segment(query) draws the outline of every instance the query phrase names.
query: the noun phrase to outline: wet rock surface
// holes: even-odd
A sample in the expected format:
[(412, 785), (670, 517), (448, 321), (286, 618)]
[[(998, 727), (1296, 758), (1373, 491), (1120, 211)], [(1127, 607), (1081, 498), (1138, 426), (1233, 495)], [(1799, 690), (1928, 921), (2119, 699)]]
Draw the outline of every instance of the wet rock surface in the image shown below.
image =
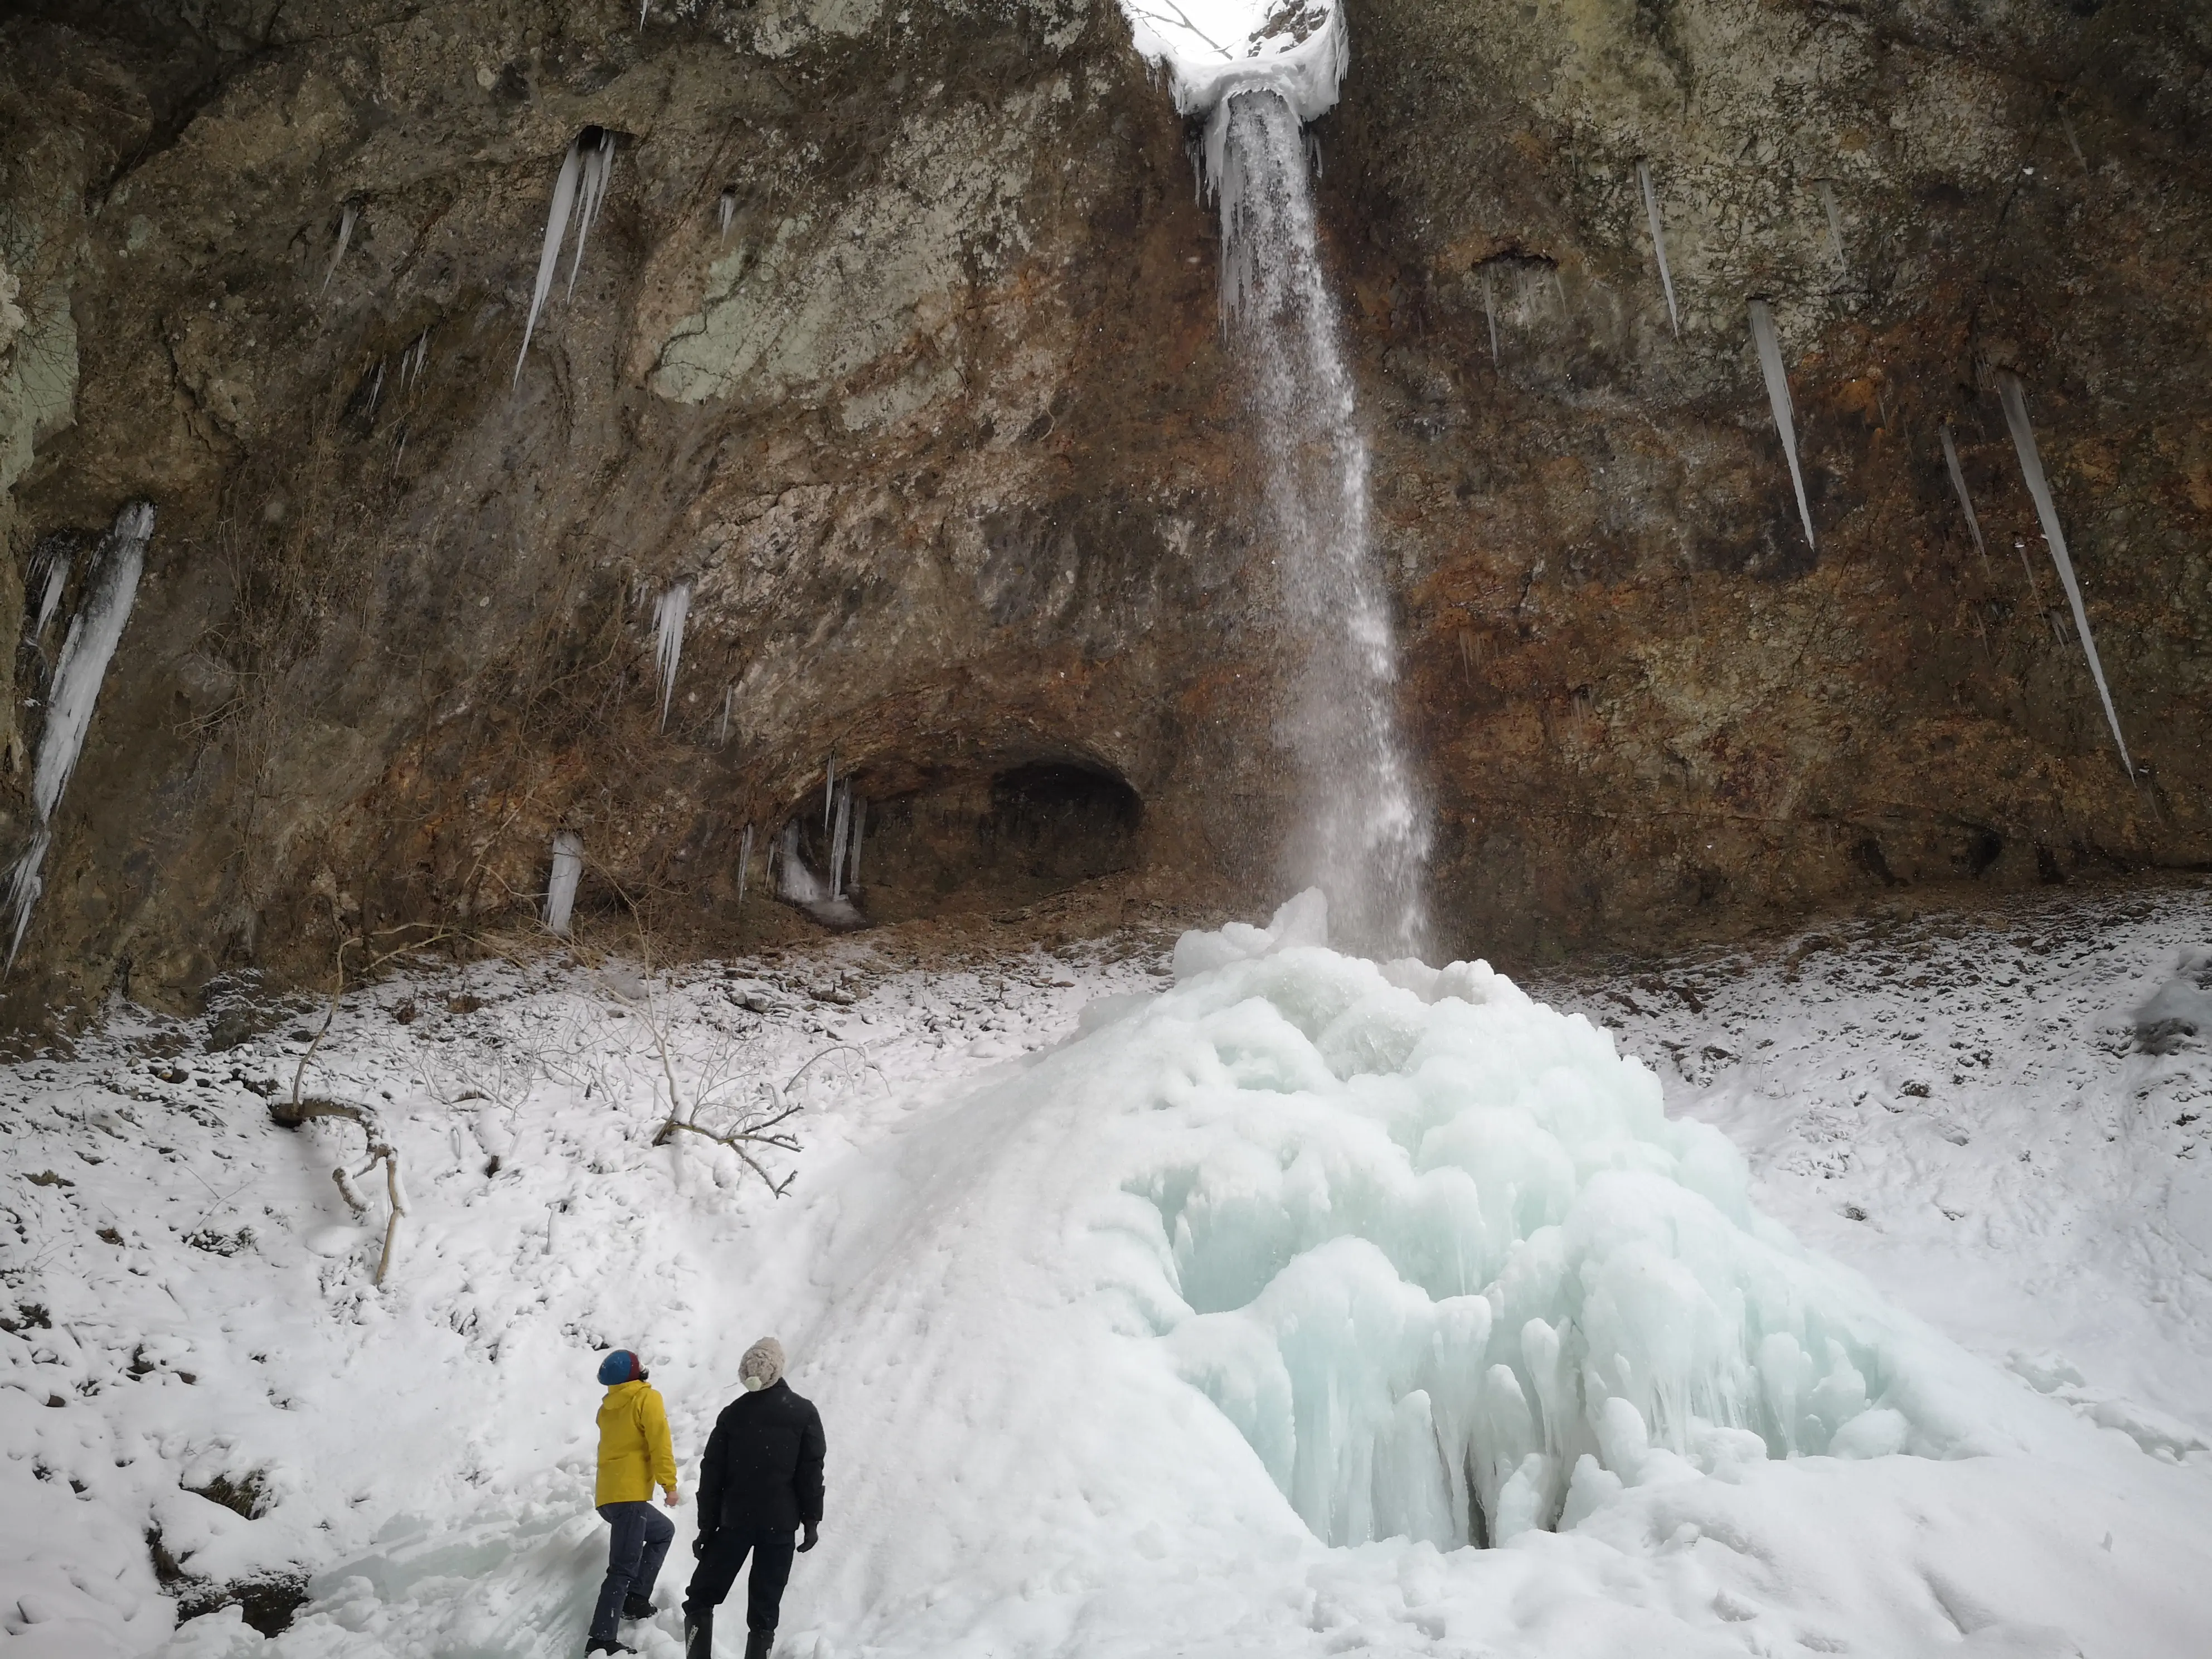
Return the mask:
[[(818, 810), (831, 755), (885, 833), (878, 904), (886, 918), (1011, 909), (1087, 879), (1103, 909), (1267, 888), (1291, 795), (1275, 727), (1286, 653), (1251, 511), (1249, 438), (1217, 323), (1212, 216), (1194, 200), (1182, 129), (1109, 5), (651, 7), (436, 2), (411, 8), (30, 4), (0, 23), (0, 623), (41, 547), (89, 543), (131, 498), (160, 507), (145, 580), (67, 798), (5, 1018), (33, 1024), (115, 988), (184, 1000), (220, 970), (323, 975), (338, 933), (416, 921), (488, 929), (528, 917), (556, 828), (585, 838), (582, 927), (652, 924), (682, 949), (766, 942), (813, 926), (735, 876), (741, 837)], [(1354, 9), (1354, 70), (1319, 137), (1322, 207), (1371, 437), (1381, 544), (1401, 618), (1404, 710), (1438, 826), (1437, 953), (1516, 957), (1749, 926), (1913, 883), (2033, 884), (2087, 869), (2202, 864), (2212, 427), (2205, 416), (2212, 36), (2189, 7), (2028, 8), (1983, 20), (1908, 6), (1383, 4)], [(2121, 773), (1997, 409), (1994, 375), (2021, 374), (2140, 781)], [(517, 374), (556, 170), (586, 125), (617, 135), (608, 197), (571, 281), (572, 234)], [(1819, 539), (1807, 547), (1745, 323), (1751, 295), (1774, 305)], [(14, 740), (29, 741), (74, 592), (12, 661)], [(685, 580), (695, 595), (665, 726), (653, 658), (654, 601)], [(1007, 778), (1101, 779), (1100, 813), (1008, 806)], [(1989, 544), (1978, 557), (1950, 491), (1936, 434), (1950, 421)], [(1681, 319), (1675, 337), (1652, 260), (1638, 161), (1662, 207)], [(21, 770), (5, 777), (0, 855), (28, 834)]]

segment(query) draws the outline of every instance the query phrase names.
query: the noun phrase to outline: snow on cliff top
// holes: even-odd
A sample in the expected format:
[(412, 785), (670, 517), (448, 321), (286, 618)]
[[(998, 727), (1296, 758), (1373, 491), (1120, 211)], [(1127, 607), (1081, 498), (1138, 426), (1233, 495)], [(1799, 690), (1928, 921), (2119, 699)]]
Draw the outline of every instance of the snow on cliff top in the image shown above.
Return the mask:
[(1139, 52), (1147, 61), (1167, 68), (1178, 110), (1186, 115), (1205, 113), (1231, 93), (1253, 86), (1267, 86), (1284, 94), (1302, 122), (1312, 120), (1334, 106), (1349, 61), (1349, 42), (1340, 6), (1331, 0), (1121, 0)]
[[(2212, 1061), (2182, 1036), (2136, 1053), (2130, 1024), (2212, 921), (2193, 888), (2067, 929), (1970, 924), (1899, 972), (1869, 940), (1701, 969), (1686, 999), (1625, 978), (1558, 992), (1609, 1013), (1658, 1071), (1479, 964), (1377, 966), (1328, 951), (1311, 906), (1182, 941), (1171, 967), (1107, 951), (1012, 958), (979, 972), (886, 972), (854, 941), (793, 966), (735, 963), (667, 979), (503, 969), (372, 987), (339, 1019), (321, 1085), (380, 1105), (413, 1195), (388, 1286), (327, 1172), (359, 1152), (350, 1127), (272, 1128), (261, 1091), (289, 1075), (303, 1018), (251, 1036), (121, 1014), (76, 1057), (13, 1067), (3, 1109), (10, 1232), (0, 1237), (0, 1659), (164, 1651), (173, 1658), (574, 1654), (604, 1559), (605, 1528), (589, 1510), (596, 1354), (635, 1346), (666, 1396), (687, 1481), (745, 1346), (773, 1330), (830, 1430), (829, 1518), (785, 1605), (786, 1656), (1250, 1654), (1996, 1653), (2179, 1656), (2197, 1650), (2212, 1533), (2198, 1100)], [(781, 1201), (706, 1142), (650, 1145), (666, 1104), (655, 1029), (684, 1088), (790, 1077), (812, 1055), (849, 1046), (809, 1073), (797, 1186)], [(303, 1571), (313, 1600), (272, 1644), (224, 1609), (179, 1626), (154, 1575), (153, 1533), (170, 1562), (209, 1584)], [(675, 1659), (682, 1548), (639, 1649)]]

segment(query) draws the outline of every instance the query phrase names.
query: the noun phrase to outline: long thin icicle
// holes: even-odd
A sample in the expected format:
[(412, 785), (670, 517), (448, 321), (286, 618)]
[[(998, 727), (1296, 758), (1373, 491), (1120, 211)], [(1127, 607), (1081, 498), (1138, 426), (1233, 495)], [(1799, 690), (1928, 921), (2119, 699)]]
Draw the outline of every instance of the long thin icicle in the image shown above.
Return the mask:
[(737, 194), (734, 187), (726, 187), (720, 195), (718, 210), (720, 235), (726, 239), (732, 222), (737, 203)]
[(823, 824), (825, 830), (830, 827), (835, 799), (835, 787), (836, 771), (836, 757), (833, 752), (828, 759), (825, 777)]
[(1833, 254), (1839, 267), (1848, 271), (1848, 261), (1844, 248), (1839, 205), (1832, 184), (1823, 179), (1819, 187), (1830, 231)]
[(687, 580), (676, 583), (657, 600), (654, 615), (656, 666), (660, 683), (660, 728), (665, 731), (678, 672), (684, 629), (692, 593), (692, 584)]
[(2046, 542), (2070, 606), (2087, 663), (2126, 771), (2132, 779), (2134, 770), (2092, 633), (2082, 598), (2038, 450), (2025, 400), (2023, 386), (2017, 374), (2008, 372), (1999, 375), (2000, 398), (2029, 491), (2036, 507)]
[(52, 841), (52, 818), (77, 763), (104, 678), (131, 615), (155, 520), (153, 505), (139, 501), (122, 508), (96, 552), (83, 605), (70, 623), (50, 684), (30, 790), (34, 830), (30, 843), (9, 872), (7, 901), (15, 913), (6, 967), (12, 967), (43, 885), (42, 866)]
[(749, 823), (743, 827), (738, 875), (737, 902), (741, 905), (744, 898), (754, 837), (753, 826)]
[(830, 896), (833, 900), (842, 896), (846, 848), (850, 825), (851, 791), (848, 781), (838, 792), (829, 860), (831, 884)]
[(343, 204), (339, 232), (336, 248), (329, 265), (322, 289), (326, 292), (349, 245), (358, 218), (358, 204), (349, 199)]
[(600, 129), (596, 143), (583, 149), (580, 195), (576, 210), (577, 235), (567, 291), (570, 296), (573, 293), (589, 233), (597, 217), (609, 183), (615, 151), (614, 135)]
[(1969, 529), (1972, 542), (1986, 568), (1988, 562), (1983, 533), (1964, 477), (1949, 422), (1944, 422), (1939, 428), (1941, 443), (1949, 476)]
[(1749, 304), (1750, 320), (1754, 343), (1777, 427), (1784, 450), (1809, 550), (1818, 550), (1797, 449), (1794, 423), (1794, 410), (1771, 307), (1765, 300), (1753, 299)]
[(1638, 175), (1647, 213), (1649, 229), (1654, 246), (1674, 337), (1680, 338), (1679, 311), (1666, 246), (1662, 214), (1648, 162), (1640, 159), (1637, 164)]
[(1494, 283), (1492, 272), (1486, 266), (1483, 275), (1483, 302), (1494, 366), (1499, 361), (1499, 340), (1495, 308)]
[(571, 933), (573, 908), (582, 872), (583, 845), (580, 836), (573, 831), (564, 830), (556, 833), (551, 844), (551, 866), (544, 920), (550, 931), (565, 938)]
[(854, 802), (854, 813), (850, 840), (850, 866), (847, 884), (848, 890), (857, 891), (860, 883), (861, 848), (866, 823), (866, 799), (855, 797)]
[(556, 177), (525, 336), (514, 370), (514, 383), (518, 384), (530, 340), (556, 272), (560, 247), (575, 199), (580, 165), (580, 135), (569, 144)]

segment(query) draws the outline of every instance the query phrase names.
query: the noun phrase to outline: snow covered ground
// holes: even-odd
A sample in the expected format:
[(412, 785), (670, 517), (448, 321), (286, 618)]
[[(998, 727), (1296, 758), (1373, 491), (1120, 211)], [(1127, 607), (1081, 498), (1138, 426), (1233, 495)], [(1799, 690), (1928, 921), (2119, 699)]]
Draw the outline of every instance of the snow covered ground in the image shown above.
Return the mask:
[[(373, 1287), (384, 1200), (361, 1225), (329, 1175), (362, 1155), (350, 1124), (270, 1125), (319, 1011), (235, 1006), (183, 1026), (122, 1008), (72, 1056), (12, 1066), (0, 1086), (0, 1656), (545, 1656), (579, 1652), (605, 1534), (588, 1507), (597, 1353), (635, 1346), (666, 1395), (687, 1474), (748, 1342), (778, 1333), (830, 1431), (830, 1520), (793, 1577), (779, 1651), (794, 1655), (1785, 1654), (2181, 1656), (2206, 1650), (2212, 1541), (2210, 994), (2176, 964), (2212, 937), (2212, 890), (2191, 885), (2024, 902), (2009, 914), (1835, 926), (1776, 945), (1545, 985), (1544, 1000), (1617, 1029), (1621, 1049), (1480, 971), (1376, 970), (1303, 942), (1298, 919), (1164, 948), (1148, 938), (924, 969), (864, 937), (653, 981), (623, 967), (424, 972), (349, 996), (307, 1085), (381, 1109), (410, 1198), (387, 1285)], [(708, 1125), (793, 1075), (801, 1151), (764, 1154), (786, 1197), (699, 1136), (655, 1147), (671, 1075)], [(302, 1572), (312, 1598), (272, 1644), (227, 1608), (174, 1626), (179, 1595)], [(640, 1650), (675, 1655), (680, 1547)]]

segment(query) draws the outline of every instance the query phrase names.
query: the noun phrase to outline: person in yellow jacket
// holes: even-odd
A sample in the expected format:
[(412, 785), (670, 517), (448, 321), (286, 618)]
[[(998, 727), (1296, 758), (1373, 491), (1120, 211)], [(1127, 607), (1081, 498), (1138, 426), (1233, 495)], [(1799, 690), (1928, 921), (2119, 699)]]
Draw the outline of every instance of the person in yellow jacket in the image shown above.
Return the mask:
[(651, 1594), (673, 1537), (673, 1522), (654, 1511), (650, 1500), (654, 1486), (663, 1488), (667, 1509), (678, 1507), (678, 1475), (664, 1403), (634, 1352), (621, 1349), (610, 1353), (599, 1367), (598, 1379), (607, 1390), (598, 1413), (599, 1445), (594, 1504), (611, 1526), (609, 1565), (590, 1626), (586, 1656), (635, 1652), (617, 1641), (617, 1620), (649, 1618), (655, 1610)]

